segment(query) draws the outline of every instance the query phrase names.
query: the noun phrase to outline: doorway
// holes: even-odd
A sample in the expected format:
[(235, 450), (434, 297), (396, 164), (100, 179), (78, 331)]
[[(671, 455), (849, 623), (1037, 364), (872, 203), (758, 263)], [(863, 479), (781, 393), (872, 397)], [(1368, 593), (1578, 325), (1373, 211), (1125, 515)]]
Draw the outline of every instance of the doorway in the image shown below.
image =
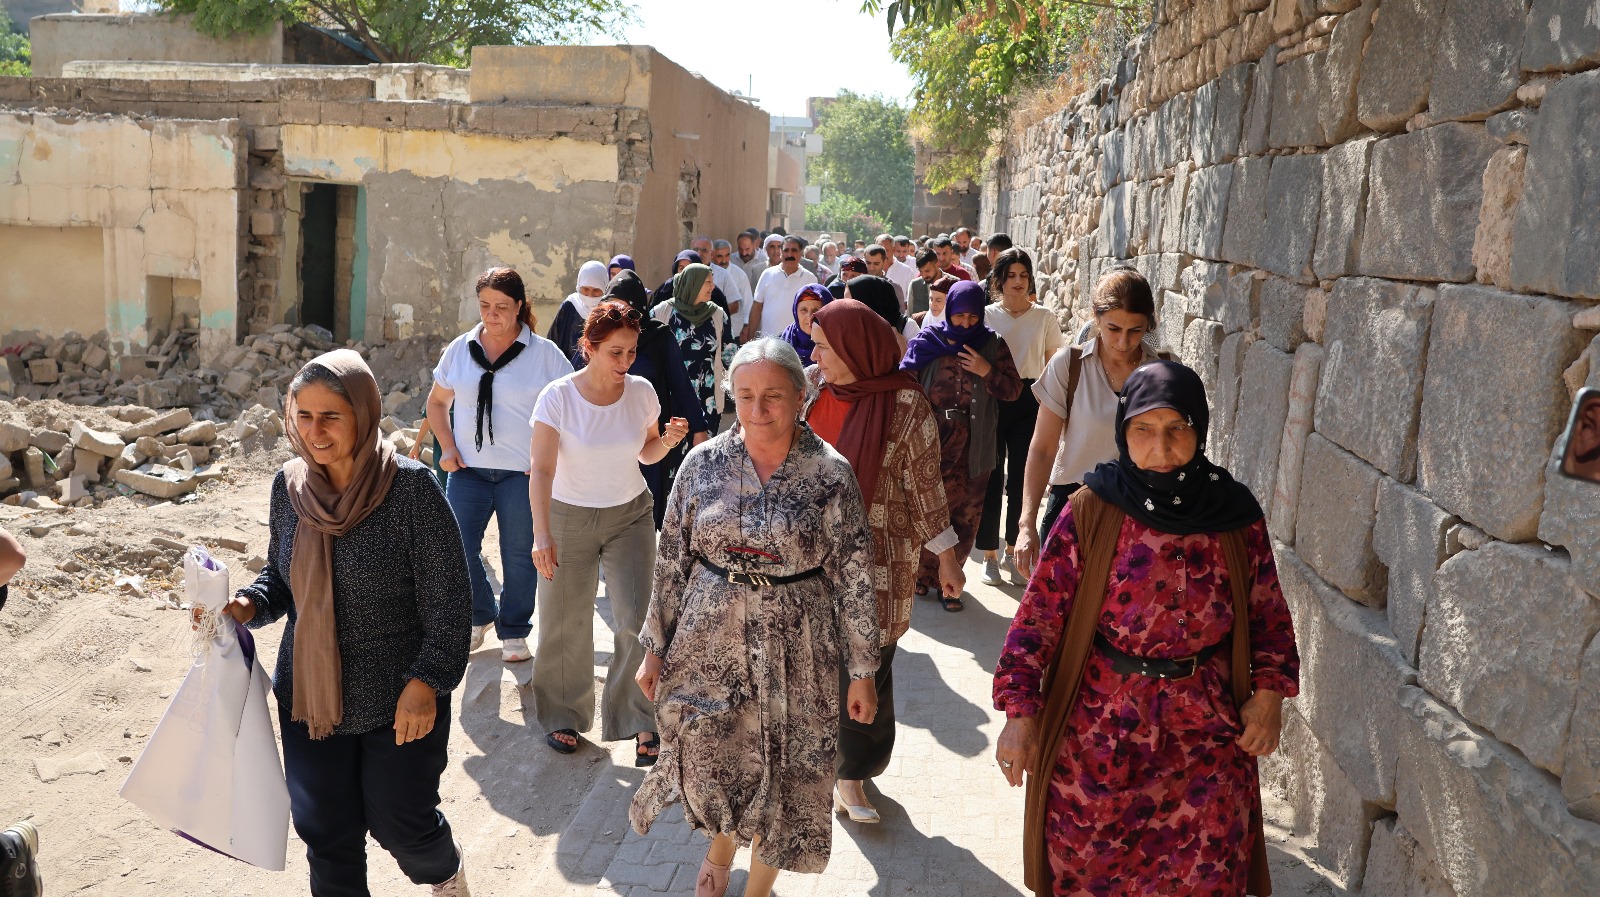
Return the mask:
[(323, 183), (303, 184), (299, 214), (299, 298), (297, 319), (300, 326), (315, 326), (325, 329), (337, 343), (352, 338), (352, 292), (364, 293), (364, 289), (355, 290), (358, 228), (359, 186)]

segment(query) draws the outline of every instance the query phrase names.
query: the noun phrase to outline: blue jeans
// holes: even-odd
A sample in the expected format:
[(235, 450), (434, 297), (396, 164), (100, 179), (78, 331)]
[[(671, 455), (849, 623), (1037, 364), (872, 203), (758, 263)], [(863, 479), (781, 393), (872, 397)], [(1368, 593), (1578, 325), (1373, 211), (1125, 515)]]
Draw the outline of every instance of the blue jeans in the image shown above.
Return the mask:
[[(529, 494), (529, 476), (526, 472), (483, 468), (463, 468), (449, 475), (446, 495), (461, 531), (472, 588), (472, 623), (475, 627), (494, 622), (499, 639), (527, 638), (531, 631), (538, 575), (532, 561), (533, 528)], [(504, 584), (497, 608), (481, 558), (483, 538), (491, 516), (498, 521)]]

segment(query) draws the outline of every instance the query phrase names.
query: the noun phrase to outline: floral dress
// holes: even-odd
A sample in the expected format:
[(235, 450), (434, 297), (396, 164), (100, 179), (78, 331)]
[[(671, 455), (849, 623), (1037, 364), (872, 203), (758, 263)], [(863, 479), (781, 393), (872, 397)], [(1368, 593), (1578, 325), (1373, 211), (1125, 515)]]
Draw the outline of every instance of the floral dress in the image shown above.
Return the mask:
[(667, 324), (676, 340), (691, 383), (704, 406), (704, 413), (713, 433), (718, 432), (723, 406), (722, 374), (735, 348), (729, 336), (728, 315), (719, 307), (708, 320), (698, 325), (690, 324), (668, 301), (657, 305), (652, 311), (652, 317)]
[[(1166, 680), (1115, 673), (1100, 651), (1092, 651), (1058, 751), (1046, 809), (1046, 828), (1054, 894), (1099, 897), (1129, 894), (1243, 896), (1251, 848), (1250, 817), (1258, 802), (1257, 764), (1236, 742), (1243, 729), (1231, 696), (1230, 654), (1222, 649), (1191, 678)], [(1129, 518), (1122, 524), (1098, 630), (1118, 649), (1133, 656), (1183, 658), (1228, 638), (1233, 622), (1232, 596), (1219, 538), (1213, 534), (1178, 536), (1157, 532)], [(1064, 632), (1078, 584), (1079, 548), (1070, 506), (1059, 517), (1009, 631), (994, 681), (994, 704), (1011, 718), (1036, 716), (1042, 711), (1041, 678)], [(1256, 579), (1248, 601), (1253, 687), (1296, 696), (1299, 663), (1290, 614), (1281, 593), (1266, 525), (1259, 521), (1247, 530), (1247, 553)]]
[[(831, 797), (838, 732), (841, 663), (853, 680), (871, 678), (878, 667), (880, 639), (873, 582), (871, 537), (854, 473), (844, 458), (801, 424), (796, 444), (763, 487), (737, 427), (690, 451), (672, 492), (658, 551), (655, 588), (639, 641), (664, 661), (655, 696), (660, 755), (633, 799), (629, 819), (644, 834), (665, 805), (681, 798), (690, 825), (747, 844), (759, 835), (758, 859), (777, 868), (800, 872), (822, 872), (831, 852)], [(785, 577), (821, 567), (822, 574), (794, 583), (762, 588), (732, 583), (708, 569), (698, 557), (725, 568)], [(773, 564), (736, 560), (729, 548), (750, 548), (781, 559)]]

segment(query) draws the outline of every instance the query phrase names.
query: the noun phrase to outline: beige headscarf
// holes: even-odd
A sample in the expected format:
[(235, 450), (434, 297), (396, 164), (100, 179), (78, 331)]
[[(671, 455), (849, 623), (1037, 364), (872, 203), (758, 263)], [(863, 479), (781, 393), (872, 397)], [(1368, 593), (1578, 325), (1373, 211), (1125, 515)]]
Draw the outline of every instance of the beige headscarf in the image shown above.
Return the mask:
[(353, 477), (343, 493), (335, 489), (327, 476), (326, 468), (314, 461), (295, 424), (295, 399), (291, 393), (285, 401), (290, 441), (299, 456), (284, 465), (289, 500), (299, 519), (294, 537), (290, 584), (297, 612), (294, 635), (292, 719), (306, 723), (313, 739), (325, 738), (343, 720), (342, 667), (334, 608), (333, 579), (333, 540), (350, 532), (385, 500), (398, 469), (394, 448), (380, 436), (381, 399), (375, 377), (359, 354), (346, 348), (322, 354), (308, 363), (323, 366), (339, 379), (353, 406), (356, 429), (356, 450)]

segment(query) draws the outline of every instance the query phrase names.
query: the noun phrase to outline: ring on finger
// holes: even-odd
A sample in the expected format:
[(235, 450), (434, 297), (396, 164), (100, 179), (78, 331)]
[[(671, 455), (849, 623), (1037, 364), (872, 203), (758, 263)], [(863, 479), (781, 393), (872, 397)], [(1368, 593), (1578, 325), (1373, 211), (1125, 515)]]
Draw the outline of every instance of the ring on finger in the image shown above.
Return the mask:
[(1001, 768), (1006, 769), (1011, 769), (1014, 765), (1012, 761), (1002, 759), (997, 761)]

